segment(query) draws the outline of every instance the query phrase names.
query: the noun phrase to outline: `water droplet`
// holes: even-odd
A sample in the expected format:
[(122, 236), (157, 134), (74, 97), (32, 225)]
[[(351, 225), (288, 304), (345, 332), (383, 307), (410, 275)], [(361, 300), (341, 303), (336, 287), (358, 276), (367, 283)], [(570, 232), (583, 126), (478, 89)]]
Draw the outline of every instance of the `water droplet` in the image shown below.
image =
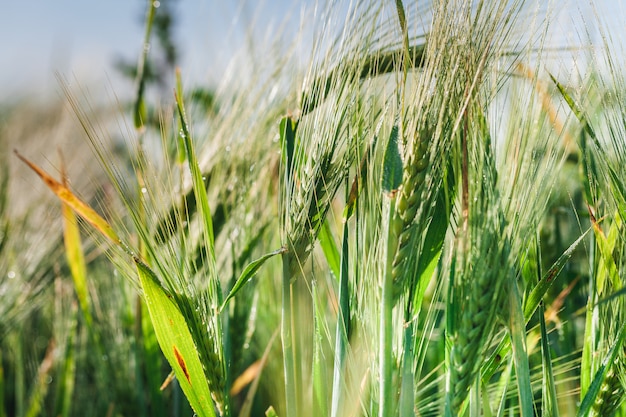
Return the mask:
[(8, 271), (7, 275), (9, 279), (13, 279), (17, 276), (16, 275), (15, 271)]
[(154, 1), (153, 3), (153, 7), (155, 8), (159, 8), (160, 6), (160, 2), (158, 1)]
[(205, 181), (206, 181), (206, 176), (202, 176), (202, 180)]
[(52, 376), (48, 375), (45, 382), (47, 385), (51, 384), (53, 380)]
[(255, 168), (256, 164), (252, 164), (249, 169), (250, 172), (253, 172), (254, 168)]
[(142, 187), (141, 189), (141, 193), (144, 194), (148, 193), (147, 192), (147, 188), (146, 187)]
[(231, 150), (231, 148), (229, 144), (228, 146), (226, 146), (225, 150), (226, 152), (230, 152)]
[(151, 47), (150, 43), (145, 43), (144, 46), (144, 51), (147, 52), (149, 51)]

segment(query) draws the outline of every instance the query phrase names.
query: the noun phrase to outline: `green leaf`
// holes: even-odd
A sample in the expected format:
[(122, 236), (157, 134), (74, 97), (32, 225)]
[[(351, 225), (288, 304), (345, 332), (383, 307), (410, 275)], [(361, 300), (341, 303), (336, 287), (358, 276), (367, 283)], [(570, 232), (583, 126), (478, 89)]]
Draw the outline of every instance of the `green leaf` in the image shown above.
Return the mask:
[[(571, 257), (574, 251), (592, 229), (589, 228), (575, 241), (571, 245), (543, 275), (539, 282), (530, 293), (524, 304), (524, 315), (526, 324), (535, 312), (543, 298), (568, 261)], [(484, 382), (489, 381), (500, 365), (500, 361), (510, 352), (510, 339), (502, 339), (492, 355), (485, 363), (481, 371)]]
[(321, 302), (320, 296), (318, 293), (317, 285), (313, 282), (312, 289), (314, 330), (313, 341), (313, 362), (312, 366), (313, 396), (313, 415), (327, 416), (329, 408), (328, 400), (330, 396), (328, 383), (327, 382), (326, 363), (324, 359), (324, 351), (323, 347), (325, 340), (323, 329), (325, 329), (325, 309)]
[(348, 273), (349, 261), (348, 223), (344, 221), (342, 241), (341, 264), (341, 272), (339, 278), (339, 307), (335, 339), (335, 345), (333, 371), (333, 383), (331, 413), (331, 417), (337, 417), (339, 410), (339, 406), (341, 402), (343, 389), (346, 383), (345, 378), (344, 365), (347, 348), (349, 343), (350, 325), (350, 296), (348, 283), (349, 279)]
[(294, 152), (296, 141), (296, 135), (298, 124), (299, 123), (289, 116), (282, 118), (279, 127), (280, 135), (280, 141), (282, 149), (282, 154), (283, 162), (286, 167), (285, 171), (288, 175), (292, 175), (292, 168)]
[(538, 311), (541, 333), (541, 342), (542, 364), (543, 371), (542, 386), (542, 393), (543, 401), (542, 405), (543, 415), (547, 417), (559, 417), (558, 404), (558, 399), (557, 397), (549, 343), (544, 314), (543, 304), (541, 304)]
[(382, 186), (383, 190), (388, 193), (393, 193), (401, 186), (403, 167), (402, 160), (399, 150), (398, 143), (399, 130), (397, 125), (394, 125), (392, 129), (385, 153), (383, 163)]
[(319, 242), (324, 254), (329, 267), (334, 276), (338, 278), (340, 274), (339, 270), (340, 266), (340, 256), (339, 251), (331, 230), (328, 218), (326, 218), (320, 230), (318, 237)]
[(278, 417), (278, 416), (273, 407), (274, 406), (270, 406), (266, 411), (265, 413), (266, 417)]
[(147, 59), (150, 48), (149, 48), (151, 33), (158, 3), (154, 1), (149, 1), (149, 8), (146, 17), (145, 29), (143, 43), (142, 53), (137, 67), (136, 86), (137, 86), (136, 97), (133, 110), (134, 127), (138, 129), (142, 128), (147, 119), (147, 114), (144, 97), (145, 92)]
[(156, 276), (146, 264), (135, 258), (135, 262), (148, 309), (159, 345), (163, 353), (170, 364), (182, 389), (195, 413), (200, 417), (215, 417), (214, 406), (198, 353), (185, 319), (174, 303), (158, 282)]
[(60, 371), (58, 375), (58, 386), (56, 394), (56, 403), (54, 416), (63, 417), (69, 417), (72, 407), (75, 383), (76, 363), (76, 356), (75, 352), (77, 343), (76, 339), (78, 318), (77, 309), (74, 305), (71, 317), (71, 321), (65, 345), (65, 354), (60, 367)]
[(520, 401), (521, 417), (533, 417), (533, 393), (530, 380), (530, 370), (526, 345), (526, 322), (521, 305), (521, 299), (516, 280), (510, 280), (509, 285), (509, 310), (508, 314), (509, 320), (509, 329), (513, 351), (514, 360), (517, 379), (517, 384)]
[(224, 309), (227, 304), (236, 294), (254, 275), (258, 270), (266, 261), (272, 257), (286, 252), (286, 248), (282, 248), (266, 254), (254, 261), (248, 264), (235, 283), (233, 287), (228, 295), (222, 304), (220, 308), (220, 313)]
[(534, 287), (524, 305), (524, 316), (527, 322), (536, 310), (544, 296), (573, 254), (574, 251), (587, 235), (590, 232), (591, 228), (589, 228), (574, 242), (567, 249), (548, 270), (542, 277), (535, 287)]
[(77, 217), (72, 209), (67, 204), (63, 203), (62, 207), (64, 231), (64, 238), (65, 252), (76, 292), (77, 298), (88, 327), (91, 327), (92, 323), (88, 293), (86, 265), (82, 248), (80, 234)]
[(607, 238), (592, 213), (590, 208), (590, 218), (601, 260), (596, 275), (596, 287), (600, 294), (606, 289), (605, 284), (607, 277), (615, 288), (621, 287), (620, 279), (617, 266), (613, 254), (618, 236), (620, 223), (619, 215), (616, 215), (616, 220), (611, 226), (609, 233), (609, 237)]
[(593, 405), (605, 379), (608, 371), (615, 361), (622, 348), (626, 331), (626, 327), (622, 327), (616, 340), (604, 359), (585, 395), (577, 414), (578, 417), (587, 416)]

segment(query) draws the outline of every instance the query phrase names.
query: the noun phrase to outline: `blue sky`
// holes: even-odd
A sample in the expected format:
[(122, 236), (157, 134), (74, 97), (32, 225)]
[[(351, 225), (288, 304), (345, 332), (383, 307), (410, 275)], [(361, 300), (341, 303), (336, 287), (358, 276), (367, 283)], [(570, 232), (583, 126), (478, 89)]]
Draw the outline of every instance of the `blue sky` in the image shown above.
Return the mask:
[[(1, 0), (3, 4), (0, 14), (0, 102), (25, 92), (35, 95), (58, 94), (59, 89), (55, 71), (71, 79), (75, 77), (83, 83), (111, 83), (113, 89), (124, 87), (112, 65), (116, 58), (123, 57), (129, 60), (136, 60), (143, 38), (143, 17), (147, 0), (27, 0), (21, 1)], [(249, 1), (227, 0), (177, 0), (175, 7), (177, 15), (176, 39), (182, 50), (181, 66), (186, 77), (197, 82), (202, 82), (218, 75), (242, 38), (247, 23), (260, 9), (259, 22), (261, 27), (282, 21), (288, 13), (292, 13), (291, 23), (295, 32), (300, 18), (299, 8), (306, 0), (291, 1), (285, 0)], [(582, 14), (587, 19), (593, 19), (589, 1), (557, 0), (555, 9), (560, 15), (552, 29), (571, 39), (582, 36), (573, 21)], [(616, 40), (623, 36), (626, 23), (622, 1), (601, 0), (594, 2)]]
[[(29, 0), (21, 1), (1, 0), (0, 17), (0, 102), (24, 92), (37, 95), (59, 92), (55, 72), (71, 79), (75, 77), (83, 83), (112, 83), (114, 88), (120, 81), (112, 65), (116, 58), (122, 57), (132, 61), (137, 59), (143, 39), (143, 22), (146, 5), (146, 0)], [(177, 17), (176, 40), (181, 49), (182, 55), (181, 66), (186, 76), (197, 81), (202, 81), (216, 75), (227, 62), (228, 54), (240, 40), (248, 19), (252, 18), (259, 8), (263, 22), (278, 21), (290, 10), (297, 12), (299, 1), (260, 1), (179, 0), (174, 3)]]

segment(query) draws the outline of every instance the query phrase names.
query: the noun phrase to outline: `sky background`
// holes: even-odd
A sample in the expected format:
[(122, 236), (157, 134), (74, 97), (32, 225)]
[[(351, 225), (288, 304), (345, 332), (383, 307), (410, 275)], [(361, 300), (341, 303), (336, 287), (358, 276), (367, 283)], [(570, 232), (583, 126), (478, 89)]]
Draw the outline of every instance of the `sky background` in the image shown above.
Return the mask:
[[(0, 102), (25, 93), (37, 95), (58, 92), (57, 72), (65, 77), (78, 79), (83, 83), (111, 83), (113, 87), (125, 87), (112, 64), (120, 58), (136, 63), (143, 41), (146, 0), (26, 0), (22, 1), (0, 0)], [(215, 77), (225, 68), (229, 55), (242, 41), (248, 22), (258, 13), (259, 21), (278, 24), (291, 12), (297, 13), (301, 2), (284, 0), (262, 1), (177, 0), (173, 3), (176, 17), (175, 41), (181, 52), (181, 66), (186, 77), (198, 82)], [(293, 31), (298, 28), (294, 18)]]
[[(0, 102), (13, 99), (25, 93), (31, 96), (40, 97), (59, 95), (59, 84), (55, 77), (56, 72), (69, 79), (76, 79), (83, 83), (108, 83), (114, 90), (130, 88), (129, 84), (122, 81), (112, 64), (120, 57), (135, 63), (141, 47), (146, 0), (23, 0), (0, 0)], [(174, 5), (177, 19), (174, 38), (181, 51), (180, 65), (186, 78), (199, 83), (218, 78), (233, 52), (243, 41), (248, 23), (254, 16), (258, 16), (259, 28), (269, 28), (282, 22), (287, 17), (294, 34), (298, 27), (301, 7), (307, 0), (277, 0), (255, 1), (221, 0), (177, 0)], [(600, 42), (590, 1), (578, 0), (560, 0), (555, 2), (556, 23), (552, 27), (553, 32), (564, 39), (575, 40), (588, 36), (595, 42)], [(623, 1), (599, 0), (593, 3), (615, 43), (626, 37)], [(580, 25), (580, 16), (590, 21), (585, 28)]]

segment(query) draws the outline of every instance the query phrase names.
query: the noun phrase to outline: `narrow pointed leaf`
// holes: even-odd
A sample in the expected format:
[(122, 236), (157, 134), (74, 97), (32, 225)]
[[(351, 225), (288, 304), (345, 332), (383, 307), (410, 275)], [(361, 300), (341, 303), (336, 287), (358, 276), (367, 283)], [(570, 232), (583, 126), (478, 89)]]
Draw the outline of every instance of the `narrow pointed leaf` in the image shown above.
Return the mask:
[[(180, 72), (177, 72), (177, 85), (179, 89), (176, 93), (176, 101), (181, 127), (181, 136), (182, 134), (188, 164), (191, 174), (193, 189), (199, 213), (202, 223), (209, 255), (209, 262), (214, 264), (215, 260), (213, 222), (207, 194), (202, 173), (199, 166), (192, 140), (188, 126), (182, 96), (180, 77)], [(215, 264), (211, 266), (212, 270), (215, 271)]]
[(399, 130), (397, 125), (394, 125), (392, 129), (385, 153), (384, 157), (383, 166), (382, 187), (385, 192), (391, 193), (397, 190), (401, 183), (402, 179), (402, 173), (403, 169), (402, 160), (398, 146), (398, 142)]
[(285, 248), (282, 248), (266, 254), (254, 261), (248, 264), (235, 283), (233, 287), (228, 295), (220, 307), (220, 311), (222, 311), (230, 300), (231, 300), (244, 285), (250, 281), (250, 280), (258, 270), (266, 261), (274, 256), (281, 254), (285, 252)]
[(584, 240), (591, 229), (591, 228), (585, 231), (578, 239), (571, 244), (568, 248), (546, 272), (536, 286), (534, 287), (524, 305), (524, 316), (527, 322), (534, 313), (539, 305), (543, 297), (551, 286), (573, 254), (573, 253), (580, 243)]
[(541, 346), (542, 360), (543, 376), (542, 383), (543, 411), (545, 417), (559, 417), (558, 405), (558, 401), (552, 365), (552, 361), (544, 313), (543, 305), (541, 303), (538, 313), (540, 322), (541, 336)]
[[(524, 317), (526, 324), (535, 312), (544, 296), (547, 292), (564, 267), (567, 262), (572, 256), (574, 251), (592, 229), (588, 228), (576, 241), (574, 241), (569, 247), (543, 275), (541, 279), (530, 293), (524, 304)], [(485, 363), (481, 371), (482, 375), (483, 381), (489, 381), (496, 371), (500, 364), (499, 363), (510, 351), (511, 346), (509, 338), (503, 338), (491, 356)]]
[(339, 270), (340, 268), (340, 254), (336, 243), (331, 231), (329, 222), (327, 217), (322, 226), (318, 238), (319, 242), (324, 254), (329, 267), (334, 276), (338, 278), (340, 274)]
[(82, 217), (104, 236), (116, 244), (121, 244), (121, 241), (109, 223), (104, 219), (88, 205), (78, 198), (75, 194), (62, 184), (53, 178), (36, 165), (15, 151), (16, 156), (29, 166), (57, 196), (59, 199)]
[(624, 342), (624, 338), (626, 334), (626, 327), (622, 327), (616, 340), (604, 359), (585, 395), (577, 414), (578, 417), (587, 416), (599, 393), (608, 371), (615, 361), (622, 348)]
[[(63, 202), (62, 206), (65, 252), (70, 270), (72, 276), (77, 297), (84, 317), (88, 326), (91, 326), (92, 322), (88, 294), (88, 289), (86, 275), (86, 267), (77, 218), (75, 213), (69, 205)], [(63, 186), (67, 187), (67, 181), (64, 166), (62, 166), (62, 174)]]
[(515, 281), (509, 282), (509, 328), (517, 379), (517, 383), (521, 412), (521, 417), (533, 417), (533, 393), (530, 380), (530, 370), (526, 345), (526, 321), (522, 310), (519, 292)]
[(151, 269), (135, 257), (135, 262), (148, 309), (159, 345), (161, 349), (171, 366), (182, 389), (195, 413), (200, 417), (215, 417), (214, 406), (198, 353), (185, 319), (170, 297), (160, 285)]

